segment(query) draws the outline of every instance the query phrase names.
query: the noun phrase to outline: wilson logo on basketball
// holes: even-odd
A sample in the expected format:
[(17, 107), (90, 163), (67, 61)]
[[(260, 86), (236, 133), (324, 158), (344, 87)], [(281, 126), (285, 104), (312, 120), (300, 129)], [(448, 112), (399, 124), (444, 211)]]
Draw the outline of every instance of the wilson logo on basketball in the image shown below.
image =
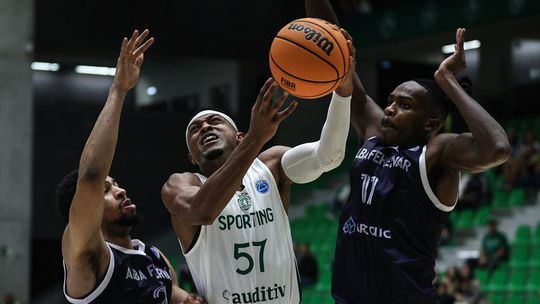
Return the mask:
[(306, 40), (310, 41), (310, 40), (314, 42), (319, 48), (329, 56), (334, 48), (334, 44), (326, 37), (321, 35), (321, 33), (315, 30), (300, 24), (291, 23), (287, 29), (292, 30), (303, 32)]

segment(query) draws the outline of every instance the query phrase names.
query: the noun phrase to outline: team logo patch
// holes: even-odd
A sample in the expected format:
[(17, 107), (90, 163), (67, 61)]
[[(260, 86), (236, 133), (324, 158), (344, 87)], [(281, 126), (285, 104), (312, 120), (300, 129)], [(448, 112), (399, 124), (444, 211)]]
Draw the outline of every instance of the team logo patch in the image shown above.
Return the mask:
[(269, 183), (265, 180), (263, 179), (255, 181), (255, 185), (256, 189), (258, 192), (263, 194), (268, 192), (269, 188)]
[(356, 228), (356, 224), (351, 216), (345, 223), (343, 226), (343, 232), (346, 234), (352, 234), (355, 232)]
[(244, 191), (238, 195), (237, 201), (239, 206), (241, 210), (246, 211), (250, 209), (252, 205), (252, 200), (248, 193)]

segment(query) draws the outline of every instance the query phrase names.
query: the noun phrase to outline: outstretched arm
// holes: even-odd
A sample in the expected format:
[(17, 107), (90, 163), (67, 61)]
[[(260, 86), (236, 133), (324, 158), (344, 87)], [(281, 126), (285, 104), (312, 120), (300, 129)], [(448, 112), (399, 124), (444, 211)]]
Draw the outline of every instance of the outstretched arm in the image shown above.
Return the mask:
[(350, 118), (351, 97), (353, 93), (353, 77), (355, 65), (355, 59), (356, 51), (351, 40), (347, 40), (350, 54), (350, 68), (343, 82), (332, 95), (332, 99), (330, 103), (326, 120), (321, 133), (320, 140), (315, 142), (302, 144), (291, 149), (285, 152), (281, 158), (281, 163), (282, 171), (286, 178), (296, 183), (306, 183), (314, 180), (322, 174), (331, 170), (339, 166), (344, 158), (347, 138), (349, 132)]
[(117, 141), (118, 130), (123, 103), (127, 92), (134, 87), (138, 79), (140, 70), (143, 60), (143, 54), (153, 42), (153, 37), (144, 42), (148, 34), (147, 29), (140, 36), (136, 30), (130, 39), (124, 38), (118, 60), (116, 73), (106, 102), (94, 126), (83, 150), (79, 166), (79, 176), (75, 193), (70, 210), (68, 227), (66, 227), (62, 241), (62, 252), (68, 270), (76, 269), (70, 272), (68, 288), (72, 297), (78, 294), (84, 295), (84, 291), (93, 288), (98, 270), (90, 267), (96, 267), (102, 270), (101, 263), (108, 263), (109, 252), (106, 246), (100, 229), (103, 216), (105, 179), (108, 174), (114, 154)]
[[(354, 91), (353, 91), (351, 107), (351, 122), (355, 130), (360, 141), (370, 137), (379, 135), (379, 128), (384, 114), (382, 110), (366, 93), (362, 83), (356, 72), (355, 71), (353, 81)], [(308, 17), (314, 17), (324, 19), (339, 26), (339, 21), (329, 1), (330, 0), (305, 0), (306, 13)], [(344, 34), (348, 40), (353, 40), (346, 31)]]
[(277, 103), (271, 104), (272, 97), (278, 85), (273, 79), (269, 79), (262, 88), (252, 109), (250, 126), (248, 132), (221, 167), (211, 175), (205, 183), (201, 185), (193, 173), (173, 174), (162, 188), (162, 200), (171, 214), (174, 222), (175, 218), (182, 225), (194, 226), (212, 223), (222, 211), (242, 183), (242, 179), (265, 143), (273, 137), (281, 121), (290, 115), (298, 103), (294, 102), (282, 111), (278, 111), (289, 94), (282, 95)]
[(442, 165), (462, 171), (480, 172), (503, 163), (509, 157), (510, 147), (506, 133), (502, 127), (490, 114), (462, 89), (455, 76), (466, 69), (465, 52), (463, 48), (465, 29), (461, 28), (456, 31), (456, 52), (441, 63), (434, 76), (438, 84), (455, 105), (464, 119), (471, 133), (465, 133), (450, 137), (443, 150), (440, 160)]

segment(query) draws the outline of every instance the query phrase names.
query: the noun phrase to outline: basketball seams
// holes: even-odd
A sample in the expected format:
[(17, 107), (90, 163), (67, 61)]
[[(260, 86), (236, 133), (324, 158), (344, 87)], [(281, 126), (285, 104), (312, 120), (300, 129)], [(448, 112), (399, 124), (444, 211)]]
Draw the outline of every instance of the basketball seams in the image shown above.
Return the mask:
[(306, 80), (291, 74), (286, 71), (281, 67), (279, 66), (272, 56), (270, 56), (270, 57), (272, 64), (283, 73), (302, 81), (314, 83), (329, 83), (334, 82), (334, 84), (327, 90), (323, 92), (313, 95), (295, 95), (293, 92), (293, 95), (303, 98), (309, 99), (310, 98), (318, 98), (324, 96), (330, 92), (334, 90), (334, 88), (338, 85), (340, 81), (344, 76), (341, 77), (335, 80), (329, 81), (321, 82)]
[(293, 74), (292, 74), (279, 65), (273, 57), (274, 56), (270, 56), (270, 58), (275, 66), (281, 71), (289, 76), (290, 76), (302, 81), (312, 83), (320, 83), (322, 84), (334, 82), (339, 80), (340, 78), (334, 80), (322, 81), (311, 80), (302, 78)]
[[(330, 62), (320, 55), (306, 47), (300, 44), (299, 44), (292, 40), (286, 37), (280, 36), (279, 35), (274, 38), (276, 39), (280, 39), (290, 43), (305, 50), (314, 55), (318, 58), (332, 67), (336, 73), (336, 79), (340, 79), (340, 75), (338, 69)], [(323, 81), (326, 82), (330, 82), (335, 80), (330, 80), (332, 81)], [(309, 81), (312, 82), (317, 82), (315, 81)], [(299, 78), (295, 76), (296, 78), (301, 79)]]
[[(348, 58), (345, 58), (345, 51), (342, 36), (331, 32), (336, 29), (331, 25), (319, 19), (304, 18), (293, 21), (281, 29), (275, 37), (270, 50), (269, 59), (270, 67), (275, 80), (281, 78), (280, 87), (301, 98), (312, 99), (321, 97), (336, 89), (342, 82), (348, 70)], [(302, 38), (317, 44), (318, 48), (314, 48), (310, 43), (306, 42)], [(331, 52), (334, 47), (339, 49), (339, 55), (335, 51)], [(336, 78), (332, 79), (332, 73), (336, 73)], [(285, 52), (290, 52), (292, 56), (288, 56)], [(295, 32), (301, 33), (306, 35), (299, 35)], [(343, 64), (343, 69), (338, 65)], [(305, 79), (313, 77), (313, 80)], [(321, 40), (320, 44), (315, 42)], [(342, 76), (339, 74), (343, 70)]]
[(347, 70), (347, 68), (346, 70), (348, 64), (343, 51), (335, 36), (330, 32), (320, 25), (314, 22), (305, 19), (301, 19), (297, 21), (299, 22), (303, 22), (311, 24), (316, 26), (320, 29), (327, 33), (332, 37), (339, 49), (342, 56), (341, 56), (343, 60), (343, 66), (344, 70), (343, 74), (346, 74)]

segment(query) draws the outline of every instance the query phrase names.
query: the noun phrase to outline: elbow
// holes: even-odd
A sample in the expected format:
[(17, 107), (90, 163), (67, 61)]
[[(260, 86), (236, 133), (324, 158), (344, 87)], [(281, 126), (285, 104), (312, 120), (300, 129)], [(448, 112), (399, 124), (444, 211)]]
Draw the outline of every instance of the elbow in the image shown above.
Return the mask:
[(339, 149), (328, 155), (324, 157), (325, 158), (320, 161), (320, 167), (324, 172), (328, 172), (340, 166), (343, 161), (345, 156), (345, 152), (344, 149)]
[(505, 142), (498, 143), (493, 149), (489, 158), (490, 159), (492, 163), (501, 164), (503, 163), (510, 157), (511, 153), (511, 148), (508, 142), (509, 141), (503, 141)]
[(206, 210), (202, 210), (190, 204), (181, 203), (183, 202), (177, 198), (173, 202), (173, 212), (175, 216), (181, 219), (185, 224), (192, 225), (211, 225), (215, 221), (219, 214), (214, 214)]

